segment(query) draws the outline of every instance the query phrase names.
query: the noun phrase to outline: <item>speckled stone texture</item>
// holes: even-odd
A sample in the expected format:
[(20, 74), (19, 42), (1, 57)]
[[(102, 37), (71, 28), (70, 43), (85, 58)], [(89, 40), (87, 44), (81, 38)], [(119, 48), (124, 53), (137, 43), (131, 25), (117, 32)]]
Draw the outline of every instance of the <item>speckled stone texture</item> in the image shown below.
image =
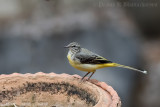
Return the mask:
[(50, 73), (46, 73), (38, 72), (40, 73), (32, 74), (21, 74), (15, 73), (8, 75), (0, 75), (0, 107), (15, 106), (30, 107), (30, 106), (34, 107), (38, 106), (39, 107), (121, 107), (121, 102), (119, 97), (116, 92), (112, 87), (107, 85), (106, 83), (95, 80), (86, 81), (82, 82), (80, 78), (82, 78), (80, 76), (76, 75), (60, 74)]

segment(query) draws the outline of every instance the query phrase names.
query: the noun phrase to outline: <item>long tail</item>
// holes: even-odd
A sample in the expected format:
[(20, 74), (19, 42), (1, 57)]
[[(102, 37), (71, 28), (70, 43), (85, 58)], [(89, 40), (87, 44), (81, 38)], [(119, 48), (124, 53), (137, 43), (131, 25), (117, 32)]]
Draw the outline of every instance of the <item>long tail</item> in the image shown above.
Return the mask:
[[(119, 64), (115, 63), (110, 63), (110, 67), (119, 67), (129, 69), (140, 72), (146, 74), (147, 74), (147, 71), (143, 70), (141, 70), (131, 67)], [(106, 65), (107, 67), (107, 64)]]

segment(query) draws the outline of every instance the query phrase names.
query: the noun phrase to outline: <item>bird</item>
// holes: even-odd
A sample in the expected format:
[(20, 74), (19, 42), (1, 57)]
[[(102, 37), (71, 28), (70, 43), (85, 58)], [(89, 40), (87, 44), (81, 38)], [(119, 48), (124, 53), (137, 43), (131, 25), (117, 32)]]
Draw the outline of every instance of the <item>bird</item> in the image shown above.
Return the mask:
[(116, 63), (113, 62), (103, 57), (88, 50), (89, 49), (81, 48), (81, 46), (76, 42), (72, 42), (70, 43), (66, 46), (64, 47), (69, 49), (67, 56), (69, 62), (71, 66), (72, 66), (77, 69), (81, 71), (87, 72), (82, 78), (82, 80), (88, 75), (91, 73), (91, 74), (87, 80), (91, 80), (90, 79), (96, 71), (98, 69), (99, 69), (107, 67), (119, 67), (128, 69), (140, 72), (146, 74), (147, 74), (147, 71), (143, 70), (140, 70), (129, 66), (123, 65)]

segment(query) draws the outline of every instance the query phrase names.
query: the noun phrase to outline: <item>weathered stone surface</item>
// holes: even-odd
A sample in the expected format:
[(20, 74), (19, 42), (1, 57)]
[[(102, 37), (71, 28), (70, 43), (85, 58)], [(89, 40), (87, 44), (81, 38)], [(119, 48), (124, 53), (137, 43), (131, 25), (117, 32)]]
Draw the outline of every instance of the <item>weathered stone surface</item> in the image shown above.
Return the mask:
[(46, 73), (38, 72), (40, 73), (32, 74), (20, 74), (16, 73), (9, 75), (0, 75), (0, 106), (10, 106), (14, 105), (26, 107), (31, 106), (36, 107), (34, 106), (42, 107), (46, 106), (47, 107), (92, 107), (120, 107), (121, 103), (120, 99), (117, 94), (112, 87), (107, 85), (106, 83), (97, 81), (98, 80), (93, 80), (82, 82), (80, 78), (80, 76), (76, 75), (60, 74), (50, 73)]

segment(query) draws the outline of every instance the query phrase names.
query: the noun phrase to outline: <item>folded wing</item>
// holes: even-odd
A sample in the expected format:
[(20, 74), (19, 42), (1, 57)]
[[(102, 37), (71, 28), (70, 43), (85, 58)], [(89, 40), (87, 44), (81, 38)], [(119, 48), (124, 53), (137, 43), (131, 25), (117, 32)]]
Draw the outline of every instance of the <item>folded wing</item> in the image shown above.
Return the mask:
[(80, 60), (79, 61), (83, 64), (99, 64), (112, 63), (112, 62), (100, 56), (96, 55), (88, 55), (84, 54), (86, 55), (82, 54), (78, 54), (80, 55), (76, 55), (76, 58)]

